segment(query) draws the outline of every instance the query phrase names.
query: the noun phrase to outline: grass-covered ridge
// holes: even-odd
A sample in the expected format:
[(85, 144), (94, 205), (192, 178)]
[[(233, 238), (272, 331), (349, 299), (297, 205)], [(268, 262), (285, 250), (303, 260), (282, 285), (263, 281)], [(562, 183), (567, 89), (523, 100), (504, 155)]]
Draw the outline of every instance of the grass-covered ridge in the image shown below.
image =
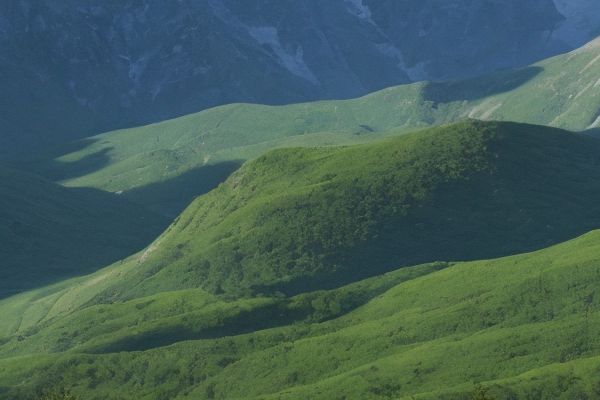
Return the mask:
[[(198, 301), (199, 291), (165, 293), (163, 300), (149, 299), (103, 306), (103, 312), (92, 307), (49, 321), (34, 332), (16, 332), (0, 349), (0, 399), (26, 399), (39, 388), (66, 388), (86, 399), (383, 399), (469, 399), (478, 382), (489, 389), (495, 399), (533, 398), (542, 400), (592, 398), (598, 394), (597, 373), (600, 369), (600, 343), (595, 333), (600, 327), (600, 303), (594, 293), (600, 281), (600, 233), (596, 231), (564, 244), (533, 253), (493, 260), (454, 264), (443, 268), (428, 266), (406, 269), (329, 292), (319, 292), (288, 299), (255, 299), (236, 304), (224, 300)], [(182, 329), (195, 312), (210, 315), (210, 307), (219, 307), (226, 320), (232, 308), (261, 311), (265, 301), (284, 303), (288, 312), (296, 307), (315, 317), (250, 333), (213, 331), (215, 335), (139, 352), (117, 352), (123, 349), (73, 347), (70, 341), (93, 326), (125, 318), (116, 337), (128, 332), (134, 344), (145, 317), (155, 316), (165, 323), (179, 315)], [(367, 303), (343, 309), (344, 300), (363, 296)], [(26, 355), (11, 358), (7, 353), (22, 346)], [(51, 343), (67, 344), (64, 350), (44, 348)], [(130, 306), (136, 309), (135, 314), (119, 312)], [(198, 324), (220, 319), (197, 318)], [(12, 301), (0, 303), (3, 313)], [(326, 319), (318, 318), (319, 310), (325, 310)]]
[(283, 293), (289, 295), (317, 289), (333, 288), (403, 266), (443, 260), (463, 260), (487, 258), (536, 249), (566, 240), (600, 226), (600, 161), (600, 140), (552, 128), (511, 123), (469, 121), (414, 133), (376, 143), (345, 147), (278, 149), (249, 162), (215, 190), (199, 198), (146, 250), (75, 284), (55, 287), (45, 302), (37, 301), (36, 309), (47, 307), (53, 316), (79, 307), (157, 295), (169, 291), (201, 288), (208, 294), (236, 298)]
[(600, 343), (594, 334), (600, 327), (600, 304), (594, 292), (600, 281), (600, 235), (598, 231), (541, 251), (487, 261), (456, 262), (542, 248), (600, 226), (600, 140), (558, 129), (516, 123), (468, 121), (356, 146), (274, 150), (246, 164), (215, 190), (197, 199), (164, 234), (143, 251), (87, 277), (75, 278), (0, 301), (0, 399), (30, 400), (41, 390), (68, 390), (85, 399), (411, 399), (469, 399), (479, 382), (497, 398), (569, 399), (597, 394), (594, 378), (600, 370)]
[(469, 121), (419, 132), (371, 144), (337, 148), (301, 148), (276, 150), (248, 163), (214, 191), (196, 200), (155, 243), (142, 254), (125, 261), (120, 279), (109, 282), (95, 300), (99, 302), (185, 288), (200, 287), (212, 293), (239, 296), (280, 292), (290, 294), (318, 288), (334, 287), (399, 267), (440, 260), (462, 260), (495, 257), (539, 248), (568, 239), (600, 226), (598, 199), (600, 195), (600, 142), (595, 139), (551, 128), (510, 123)]
[(236, 104), (216, 108), (162, 123), (100, 135), (60, 149), (48, 156), (54, 160), (35, 167), (45, 175), (71, 186), (89, 186), (115, 192), (122, 191), (132, 199), (167, 213), (172, 213), (182, 208), (181, 195), (189, 199), (210, 189), (235, 169), (239, 161), (253, 158), (270, 149), (281, 147), (352, 144), (376, 140), (391, 133), (398, 134), (417, 128), (448, 123), (469, 117), (487, 120), (507, 120), (547, 125), (579, 131), (598, 126), (600, 103), (600, 47), (597, 40), (579, 50), (552, 58), (524, 69), (503, 72), (471, 80), (447, 83), (420, 83), (390, 88), (358, 99), (342, 101), (325, 101), (276, 107), (246, 104)]
[(0, 298), (16, 292), (47, 284), (53, 281), (87, 273), (120, 259), (146, 246), (166, 226), (167, 221), (162, 217), (120, 198), (116, 195), (92, 189), (65, 188), (36, 176), (10, 169), (0, 168)]

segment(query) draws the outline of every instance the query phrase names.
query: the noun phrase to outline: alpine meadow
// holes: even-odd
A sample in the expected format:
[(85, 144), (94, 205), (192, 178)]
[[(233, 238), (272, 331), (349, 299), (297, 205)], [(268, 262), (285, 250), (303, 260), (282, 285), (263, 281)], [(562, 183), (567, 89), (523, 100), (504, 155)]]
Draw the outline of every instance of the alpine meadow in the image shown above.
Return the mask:
[(0, 4), (0, 302), (0, 400), (600, 400), (600, 35), (600, 3), (596, 0), (280, 0), (125, 0), (18, 0)]

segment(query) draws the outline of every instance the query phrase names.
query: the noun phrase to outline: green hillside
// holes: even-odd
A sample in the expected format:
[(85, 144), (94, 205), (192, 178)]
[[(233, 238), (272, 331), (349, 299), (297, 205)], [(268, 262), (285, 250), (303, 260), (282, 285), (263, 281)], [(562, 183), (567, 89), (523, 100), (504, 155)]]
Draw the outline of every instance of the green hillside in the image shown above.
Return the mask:
[[(533, 253), (494, 260), (407, 268), (329, 292), (315, 292), (291, 298), (257, 298), (234, 302), (209, 296), (200, 290), (177, 291), (121, 303), (82, 307), (59, 318), (51, 312), (66, 302), (53, 300), (54, 306), (37, 316), (42, 320), (35, 327), (19, 326), (0, 345), (0, 399), (29, 399), (38, 390), (64, 387), (86, 399), (401, 399), (470, 399), (479, 384), (495, 399), (593, 399), (599, 394), (600, 344), (596, 333), (600, 327), (600, 304), (595, 291), (600, 283), (600, 232), (596, 231), (573, 241)], [(0, 302), (0, 310), (7, 316), (26, 296), (47, 300), (40, 291)], [(296, 316), (295, 322), (280, 320), (283, 314)], [(161, 335), (170, 334), (173, 342), (156, 340)], [(248, 334), (254, 325), (261, 330)], [(81, 286), (84, 280), (69, 285)]]
[(166, 225), (165, 219), (112, 194), (92, 189), (67, 189), (36, 176), (0, 167), (0, 297), (57, 280), (88, 273), (138, 251), (155, 238)]
[[(511, 123), (467, 121), (385, 140), (380, 142), (347, 147), (278, 149), (248, 163), (212, 192), (196, 200), (159, 239), (142, 253), (125, 261), (114, 270), (120, 273), (118, 281), (100, 274), (103, 285), (95, 285), (95, 300), (101, 302), (186, 288), (201, 288), (213, 294), (227, 294), (235, 297), (279, 292), (290, 294), (336, 286), (379, 274), (401, 266), (441, 260), (466, 260), (502, 256), (548, 246), (600, 227), (600, 140), (556, 129)], [(92, 292), (87, 290), (83, 297), (90, 298)]]
[(72, 186), (89, 186), (115, 192), (122, 191), (133, 200), (170, 215), (178, 213), (192, 198), (211, 189), (230, 174), (244, 160), (253, 158), (272, 148), (357, 143), (370, 141), (392, 134), (397, 135), (413, 129), (455, 121), (469, 117), (486, 120), (507, 120), (547, 125), (579, 131), (598, 126), (600, 103), (600, 38), (581, 49), (552, 58), (524, 69), (503, 72), (471, 80), (447, 83), (420, 83), (390, 88), (358, 99), (342, 101), (326, 101), (275, 107), (246, 104), (227, 105), (154, 125), (103, 134), (57, 150), (46, 156), (53, 161), (39, 161), (35, 167), (42, 174)]
[(0, 301), (0, 399), (29, 400), (46, 390), (68, 390), (86, 400), (249, 399), (471, 399), (479, 385), (496, 399), (592, 399), (599, 393), (600, 343), (595, 333), (600, 329), (600, 303), (595, 292), (600, 282), (600, 231), (536, 252), (488, 261), (454, 262), (527, 251), (564, 241), (600, 226), (600, 140), (554, 128), (503, 122), (468, 121), (356, 146), (275, 150), (247, 163), (216, 189), (196, 200), (155, 242), (139, 253), (88, 276), (71, 279)]

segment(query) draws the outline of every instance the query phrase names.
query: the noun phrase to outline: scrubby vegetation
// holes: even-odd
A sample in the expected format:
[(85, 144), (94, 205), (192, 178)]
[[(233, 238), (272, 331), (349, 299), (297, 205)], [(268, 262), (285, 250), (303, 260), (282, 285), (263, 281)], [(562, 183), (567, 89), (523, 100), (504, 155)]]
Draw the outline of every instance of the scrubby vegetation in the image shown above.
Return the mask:
[(60, 389), (58, 390), (54, 390), (48, 391), (43, 394), (39, 398), (39, 400), (78, 400), (78, 398), (69, 391), (65, 389)]

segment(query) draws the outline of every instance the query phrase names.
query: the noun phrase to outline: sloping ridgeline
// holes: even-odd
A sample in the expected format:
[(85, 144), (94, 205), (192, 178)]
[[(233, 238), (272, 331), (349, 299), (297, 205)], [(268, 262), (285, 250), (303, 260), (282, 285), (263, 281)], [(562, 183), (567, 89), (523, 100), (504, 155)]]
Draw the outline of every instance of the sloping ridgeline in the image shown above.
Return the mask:
[(235, 297), (280, 292), (292, 294), (314, 289), (334, 287), (403, 266), (438, 260), (462, 260), (486, 258), (528, 251), (562, 241), (600, 226), (599, 208), (600, 188), (600, 143), (595, 139), (557, 129), (511, 123), (469, 121), (424, 131), (372, 144), (335, 148), (303, 148), (276, 150), (248, 163), (214, 191), (197, 199), (145, 253), (125, 261), (120, 279), (111, 281), (97, 301), (109, 301), (177, 289), (199, 287), (216, 294), (225, 293)]
[(423, 261), (473, 259), (543, 247), (597, 227), (600, 177), (599, 143), (596, 139), (556, 129), (510, 123), (466, 121), (372, 144), (338, 148), (277, 150), (246, 164), (218, 189), (198, 199), (156, 242), (140, 253), (96, 273), (0, 301), (0, 398), (29, 398), (37, 389), (65, 386), (90, 399), (222, 398), (259, 399), (376, 399), (416, 395), (421, 399), (466, 399), (480, 381), (501, 397), (552, 399), (594, 395), (598, 388), (586, 384), (600, 367), (597, 338), (598, 302), (593, 290), (598, 284), (599, 232), (539, 252), (495, 260), (464, 263), (438, 263), (406, 267)]
[[(569, 400), (576, 398), (595, 398), (600, 392), (596, 377), (600, 368), (600, 343), (596, 334), (600, 326), (600, 305), (595, 292), (600, 282), (600, 232), (596, 231), (572, 241), (541, 251), (497, 260), (406, 268), (328, 292), (315, 292), (291, 298), (260, 298), (231, 302), (216, 299), (201, 290), (176, 291), (120, 303), (84, 307), (65, 317), (56, 317), (56, 308), (67, 305), (73, 291), (86, 282), (70, 282), (57, 298), (47, 290), (0, 303), (0, 309), (7, 318), (27, 296), (36, 297), (24, 316), (41, 318), (36, 326), (27, 328), (27, 321), (0, 346), (0, 399), (30, 399), (37, 389), (67, 387), (85, 399), (210, 399), (361, 400), (368, 399), (471, 400), (477, 381), (497, 399)], [(301, 312), (308, 317), (295, 323), (249, 333), (265, 317), (282, 323), (280, 315)], [(180, 343), (167, 342), (168, 337), (179, 339)], [(47, 306), (46, 315), (36, 315)], [(163, 343), (155, 341), (162, 334)]]
[(207, 192), (239, 166), (240, 160), (253, 159), (274, 148), (304, 146), (343, 145), (374, 141), (388, 135), (396, 135), (419, 128), (448, 123), (469, 117), (484, 120), (502, 120), (547, 125), (578, 131), (600, 127), (600, 38), (577, 50), (552, 58), (526, 68), (511, 70), (463, 81), (435, 83), (426, 82), (389, 88), (357, 99), (342, 101), (325, 101), (276, 107), (246, 104), (227, 105), (157, 124), (108, 133), (62, 147), (42, 158), (33, 168), (39, 173), (53, 180), (60, 180), (70, 186), (93, 187), (114, 192), (123, 191), (126, 198), (172, 216), (179, 214), (195, 196)]

